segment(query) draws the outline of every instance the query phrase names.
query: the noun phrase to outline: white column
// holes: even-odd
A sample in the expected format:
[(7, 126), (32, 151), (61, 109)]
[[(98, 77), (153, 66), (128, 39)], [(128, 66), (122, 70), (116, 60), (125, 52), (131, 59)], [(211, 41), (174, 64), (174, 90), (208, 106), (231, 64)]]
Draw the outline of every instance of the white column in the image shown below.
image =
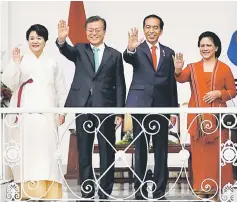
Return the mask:
[[(9, 59), (9, 36), (8, 38), (9, 32), (9, 25), (8, 27), (9, 19), (9, 2), (7, 2), (3, 1), (5, 2), (0, 2), (0, 73), (6, 64)], [(0, 140), (0, 183), (5, 179), (5, 175), (3, 163), (3, 151), (4, 147), (3, 146), (4, 142), (4, 138), (2, 132), (2, 120), (0, 117), (0, 133), (1, 131)]]

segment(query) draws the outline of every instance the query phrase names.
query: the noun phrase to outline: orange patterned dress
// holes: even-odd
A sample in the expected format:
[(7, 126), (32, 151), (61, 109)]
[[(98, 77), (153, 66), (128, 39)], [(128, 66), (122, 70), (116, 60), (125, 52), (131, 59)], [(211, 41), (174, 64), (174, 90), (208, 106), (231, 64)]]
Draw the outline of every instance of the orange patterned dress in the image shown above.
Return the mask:
[[(215, 131), (216, 127), (216, 118), (211, 114), (202, 114), (201, 116), (197, 116), (197, 114), (188, 114), (188, 123), (189, 133), (191, 137), (192, 169), (193, 167), (193, 188), (196, 193), (204, 193), (205, 185), (210, 185), (211, 187), (210, 192), (204, 194), (212, 194), (216, 191), (219, 186), (220, 181), (219, 177), (220, 159), (220, 147), (219, 130)], [(236, 91), (234, 78), (230, 69), (227, 65), (217, 60), (217, 62), (213, 72), (204, 72), (203, 67), (203, 62), (201, 61), (187, 66), (180, 74), (175, 76), (177, 81), (181, 83), (190, 82), (191, 90), (191, 96), (188, 107), (226, 107), (226, 101), (231, 99), (227, 91), (234, 97), (236, 96)], [(233, 184), (233, 178), (232, 165), (228, 164), (221, 168), (222, 177), (220, 186), (222, 187), (228, 183)], [(204, 94), (212, 90), (220, 90), (222, 95), (219, 99), (217, 99), (210, 104), (204, 102), (203, 99)], [(212, 122), (213, 126), (207, 131), (210, 135), (201, 132), (200, 125), (204, 120), (208, 120)], [(222, 129), (221, 134), (221, 142), (226, 142), (228, 139), (228, 132), (226, 129)], [(216, 185), (213, 181), (217, 183), (218, 187)]]

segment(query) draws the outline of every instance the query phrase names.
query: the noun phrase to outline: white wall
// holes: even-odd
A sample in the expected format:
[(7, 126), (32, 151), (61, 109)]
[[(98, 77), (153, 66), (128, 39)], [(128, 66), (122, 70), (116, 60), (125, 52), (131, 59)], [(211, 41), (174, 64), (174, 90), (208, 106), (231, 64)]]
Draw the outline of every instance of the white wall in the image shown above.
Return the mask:
[[(199, 51), (197, 45), (198, 36), (203, 32), (208, 30), (216, 32), (222, 40), (223, 46), (223, 50), (221, 60), (228, 62), (226, 53), (232, 33), (236, 30), (237, 20), (237, 16), (236, 12), (237, 6), (237, 2), (145, 2), (94, 2), (88, 1), (84, 3), (87, 17), (94, 15), (100, 15), (106, 19), (108, 26), (105, 40), (107, 44), (123, 52), (127, 45), (127, 32), (133, 27), (139, 28), (139, 35), (142, 36), (142, 23), (145, 16), (153, 13), (162, 17), (165, 23), (162, 37), (160, 38), (160, 42), (172, 48), (177, 52), (179, 51), (184, 52), (185, 62), (188, 63), (200, 60)], [(54, 43), (57, 36), (57, 24), (60, 19), (68, 20), (68, 14), (70, 2), (33, 2), (9, 2), (9, 47), (12, 48), (18, 44), (22, 44), (22, 52), (27, 51), (27, 44), (25, 38), (25, 31), (33, 24), (39, 23), (44, 25), (48, 28), (50, 35), (47, 44), (46, 52), (55, 58), (64, 69), (66, 74), (68, 87), (70, 86), (74, 70), (74, 65), (66, 60), (59, 52)], [(178, 84), (179, 102), (182, 103), (188, 101), (190, 95), (189, 84)], [(63, 149), (65, 156), (62, 163), (66, 164), (67, 158), (69, 134), (67, 134), (63, 140)], [(132, 73), (132, 68), (125, 63), (125, 75), (128, 88), (131, 81)], [(11, 48), (8, 52), (10, 55)]]

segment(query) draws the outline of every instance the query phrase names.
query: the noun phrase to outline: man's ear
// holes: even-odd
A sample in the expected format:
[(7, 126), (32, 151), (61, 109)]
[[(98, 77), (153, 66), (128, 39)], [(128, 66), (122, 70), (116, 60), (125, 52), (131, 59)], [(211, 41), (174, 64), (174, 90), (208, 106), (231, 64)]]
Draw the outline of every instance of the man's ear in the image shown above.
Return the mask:
[(163, 28), (160, 33), (160, 37), (163, 33)]

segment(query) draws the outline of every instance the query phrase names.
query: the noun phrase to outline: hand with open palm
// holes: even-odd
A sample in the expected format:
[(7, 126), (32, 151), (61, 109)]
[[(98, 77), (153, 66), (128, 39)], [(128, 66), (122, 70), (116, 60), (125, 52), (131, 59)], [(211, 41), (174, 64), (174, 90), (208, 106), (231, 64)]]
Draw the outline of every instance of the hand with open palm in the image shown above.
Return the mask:
[(145, 38), (140, 38), (142, 39), (138, 40), (138, 29), (136, 28), (132, 28), (130, 33), (129, 31), (128, 34), (128, 50), (132, 52), (134, 52), (137, 47), (141, 44), (144, 39)]
[(69, 27), (66, 22), (65, 20), (60, 20), (58, 24), (58, 41), (60, 42), (64, 42), (66, 39), (69, 33)]
[(175, 73), (178, 74), (181, 72), (184, 65), (183, 54), (181, 53), (176, 53), (175, 56), (172, 56), (173, 58), (175, 69)]
[(21, 56), (20, 52), (20, 48), (17, 47), (13, 49), (12, 52), (12, 60), (16, 63), (20, 63), (23, 57), (24, 56)]

